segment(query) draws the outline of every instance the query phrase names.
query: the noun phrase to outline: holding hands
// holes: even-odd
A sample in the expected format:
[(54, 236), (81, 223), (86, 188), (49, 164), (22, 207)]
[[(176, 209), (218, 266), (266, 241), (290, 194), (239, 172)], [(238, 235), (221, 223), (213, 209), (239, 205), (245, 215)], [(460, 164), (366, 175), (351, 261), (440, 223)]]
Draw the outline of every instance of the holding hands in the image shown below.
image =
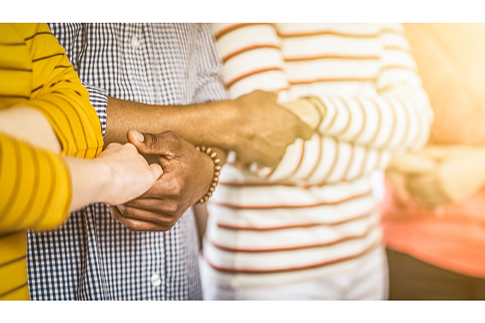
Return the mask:
[(444, 204), (460, 202), (477, 192), (485, 183), (485, 149), (476, 147), (454, 146), (430, 146), (417, 153), (393, 157), (390, 164), (386, 175), (392, 183), (398, 199), (402, 203), (407, 203), (411, 197), (421, 204), (430, 209), (434, 209)]
[(128, 140), (149, 160), (157, 160), (163, 168), (163, 174), (154, 184), (151, 188), (139, 197), (126, 203), (110, 208), (113, 216), (120, 222), (128, 228), (135, 231), (167, 231), (173, 226), (189, 207), (196, 203), (208, 190), (214, 175), (214, 165), (211, 159), (207, 154), (200, 152), (192, 145), (173, 132), (169, 131), (158, 134), (140, 133), (131, 130), (128, 135)]

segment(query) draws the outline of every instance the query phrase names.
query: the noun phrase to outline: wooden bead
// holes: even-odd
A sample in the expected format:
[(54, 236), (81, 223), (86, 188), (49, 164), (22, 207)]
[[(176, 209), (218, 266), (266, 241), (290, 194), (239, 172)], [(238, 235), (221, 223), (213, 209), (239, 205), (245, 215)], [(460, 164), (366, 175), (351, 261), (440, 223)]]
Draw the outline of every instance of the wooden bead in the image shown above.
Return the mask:
[(211, 154), (212, 150), (213, 149), (209, 147), (206, 149), (206, 152), (209, 156)]
[[(210, 154), (211, 159), (215, 159), (213, 158), (217, 157), (217, 153), (216, 152), (212, 152), (214, 153)], [(208, 154), (210, 153), (208, 152), (207, 152)]]

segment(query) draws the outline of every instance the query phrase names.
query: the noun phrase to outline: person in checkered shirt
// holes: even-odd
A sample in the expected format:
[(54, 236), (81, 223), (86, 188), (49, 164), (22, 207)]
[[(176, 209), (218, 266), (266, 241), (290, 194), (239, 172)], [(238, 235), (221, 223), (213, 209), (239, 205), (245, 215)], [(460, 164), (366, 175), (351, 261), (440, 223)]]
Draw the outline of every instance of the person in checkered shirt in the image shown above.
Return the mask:
[[(285, 152), (287, 146), (300, 137), (307, 140), (312, 134), (311, 129), (294, 115), (277, 104), (275, 94), (258, 91), (235, 100), (229, 100), (220, 76), (220, 61), (214, 46), (213, 36), (206, 24), (49, 24), (90, 94), (90, 100), (100, 117), (105, 144), (131, 142), (150, 160), (157, 160), (165, 172), (151, 189), (139, 198), (110, 209), (106, 204), (93, 204), (80, 211), (71, 214), (67, 223), (60, 229), (44, 233), (29, 233), (29, 283), (31, 298), (35, 300), (170, 300), (201, 299), (201, 291), (198, 258), (199, 247), (194, 216), (191, 206), (206, 194), (214, 175), (214, 164), (208, 155), (197, 150), (195, 146), (211, 146), (223, 163), (228, 151), (234, 151), (240, 159), (272, 167), (276, 166)], [(125, 137), (128, 129), (138, 129), (142, 134)]]

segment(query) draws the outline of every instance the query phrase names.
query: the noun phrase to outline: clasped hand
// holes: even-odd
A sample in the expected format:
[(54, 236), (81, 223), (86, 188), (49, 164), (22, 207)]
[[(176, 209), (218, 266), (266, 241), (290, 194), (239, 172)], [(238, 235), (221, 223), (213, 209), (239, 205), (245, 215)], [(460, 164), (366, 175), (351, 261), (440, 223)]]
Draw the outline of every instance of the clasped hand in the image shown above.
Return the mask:
[(392, 159), (386, 174), (393, 186), (398, 202), (404, 204), (408, 203), (411, 197), (419, 203), (430, 209), (435, 209), (444, 204), (460, 202), (478, 191), (485, 184), (484, 168), (484, 151), (475, 147), (445, 146), (430, 146), (419, 152), (396, 157)]
[(188, 208), (197, 202), (207, 191), (212, 180), (214, 169), (213, 163), (209, 156), (200, 152), (192, 145), (173, 132), (169, 131), (157, 134), (139, 133), (131, 130), (128, 134), (128, 140), (150, 161), (156, 160), (162, 167), (163, 173), (151, 188), (142, 195), (135, 199), (123, 204), (110, 207), (112, 216), (125, 226), (134, 231), (167, 231), (175, 224)]

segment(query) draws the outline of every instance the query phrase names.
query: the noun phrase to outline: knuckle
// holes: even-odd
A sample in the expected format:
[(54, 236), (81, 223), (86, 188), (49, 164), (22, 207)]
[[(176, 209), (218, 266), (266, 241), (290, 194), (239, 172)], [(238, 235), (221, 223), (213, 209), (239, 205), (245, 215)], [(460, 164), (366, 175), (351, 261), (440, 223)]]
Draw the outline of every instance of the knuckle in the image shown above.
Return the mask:
[(127, 217), (132, 218), (136, 216), (136, 212), (135, 211), (132, 207), (127, 207), (125, 206), (120, 212), (123, 216)]
[(142, 231), (146, 231), (145, 227), (144, 229), (144, 224), (140, 222), (136, 221), (129, 223), (129, 226), (127, 226), (130, 230), (138, 232)]
[(169, 215), (172, 219), (172, 217), (177, 216), (180, 212), (180, 207), (178, 202), (176, 201), (170, 201), (166, 203), (165, 210), (168, 216)]

